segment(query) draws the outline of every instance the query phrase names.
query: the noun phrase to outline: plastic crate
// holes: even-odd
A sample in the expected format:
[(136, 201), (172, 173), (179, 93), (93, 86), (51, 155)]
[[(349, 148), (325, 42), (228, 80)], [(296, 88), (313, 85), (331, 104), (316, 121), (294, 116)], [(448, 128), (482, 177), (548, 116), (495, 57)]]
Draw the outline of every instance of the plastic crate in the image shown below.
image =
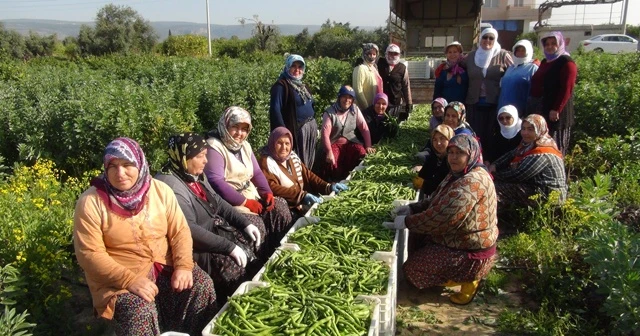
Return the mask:
[[(379, 327), (380, 323), (378, 319), (380, 315), (380, 300), (375, 297), (358, 296), (357, 299), (369, 302), (373, 304), (373, 308), (370, 326), (369, 329), (368, 336), (379, 336), (380, 334)], [(241, 284), (232, 296), (244, 294), (250, 292), (252, 289), (260, 287), (266, 287), (270, 285), (266, 282), (254, 281), (248, 281)], [(202, 332), (202, 336), (219, 336), (219, 335), (211, 333), (216, 321), (221, 314), (228, 309), (230, 303), (226, 303), (213, 318), (204, 328)]]
[(396, 319), (397, 288), (398, 284), (398, 257), (390, 252), (375, 252), (371, 259), (383, 261), (390, 266), (390, 272), (386, 295), (362, 295), (365, 297), (376, 298), (380, 300), (380, 306), (379, 327), (380, 335), (395, 335)]

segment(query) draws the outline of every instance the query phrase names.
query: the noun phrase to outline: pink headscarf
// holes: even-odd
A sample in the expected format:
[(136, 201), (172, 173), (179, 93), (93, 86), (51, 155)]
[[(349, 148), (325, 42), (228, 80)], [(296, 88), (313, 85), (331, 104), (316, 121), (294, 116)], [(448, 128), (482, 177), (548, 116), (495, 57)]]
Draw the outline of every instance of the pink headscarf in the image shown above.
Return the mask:
[(548, 54), (547, 52), (543, 52), (547, 61), (552, 61), (556, 59), (562, 55), (570, 55), (565, 49), (565, 41), (563, 36), (561, 32), (557, 31), (551, 31), (553, 32), (548, 32), (544, 34), (541, 38), (541, 43), (544, 51), (544, 43), (546, 39), (552, 37), (556, 39), (558, 46), (558, 48), (556, 52), (552, 54)]
[(276, 150), (276, 144), (279, 139), (284, 136), (288, 136), (291, 143), (291, 147), (293, 148), (293, 140), (291, 132), (286, 128), (281, 126), (274, 129), (271, 133), (269, 137), (267, 146), (269, 155), (272, 158), (277, 162), (281, 163), (288, 160), (291, 156), (292, 150), (289, 154), (286, 158), (280, 158)]

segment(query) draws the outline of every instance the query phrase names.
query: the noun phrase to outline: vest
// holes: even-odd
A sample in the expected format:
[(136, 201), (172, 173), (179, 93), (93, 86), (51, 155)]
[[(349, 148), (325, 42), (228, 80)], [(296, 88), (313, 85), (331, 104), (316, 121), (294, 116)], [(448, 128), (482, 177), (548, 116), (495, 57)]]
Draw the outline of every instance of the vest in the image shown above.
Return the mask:
[(330, 140), (332, 144), (336, 142), (340, 137), (344, 137), (351, 142), (362, 144), (362, 143), (357, 137), (355, 131), (357, 127), (356, 124), (356, 115), (359, 111), (357, 106), (353, 105), (353, 111), (346, 112), (346, 117), (343, 124), (339, 119), (337, 115), (337, 111), (334, 106), (329, 107), (325, 112), (326, 112), (331, 120), (333, 125), (330, 136)]
[(393, 106), (401, 105), (403, 101), (407, 103), (408, 98), (403, 96), (402, 88), (406, 67), (403, 63), (399, 63), (394, 66), (393, 70), (390, 70), (388, 63), (385, 58), (381, 58), (378, 63), (378, 70), (383, 80), (383, 92), (388, 95), (389, 104)]

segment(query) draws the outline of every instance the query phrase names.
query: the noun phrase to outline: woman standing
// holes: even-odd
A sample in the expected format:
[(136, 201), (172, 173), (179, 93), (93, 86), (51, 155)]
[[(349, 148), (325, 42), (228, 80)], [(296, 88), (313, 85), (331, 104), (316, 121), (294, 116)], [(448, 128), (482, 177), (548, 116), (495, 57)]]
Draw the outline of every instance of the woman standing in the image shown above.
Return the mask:
[(292, 54), (287, 57), (284, 68), (275, 84), (271, 87), (269, 112), (270, 116), (270, 125), (271, 131), (278, 127), (286, 127), (292, 133), (293, 139), (293, 148), (307, 167), (313, 167), (317, 142), (317, 136), (318, 126), (315, 119), (314, 100), (306, 86), (302, 83), (302, 79), (305, 73), (306, 67), (304, 59), (299, 55)]
[(565, 42), (561, 32), (549, 32), (542, 36), (541, 41), (544, 48), (545, 59), (541, 63), (538, 70), (531, 79), (531, 86), (530, 97), (527, 107), (527, 113), (534, 113), (542, 115), (548, 123), (550, 136), (555, 140), (561, 153), (565, 155), (570, 142), (570, 132), (574, 122), (573, 89), (575, 85), (577, 74), (576, 64), (565, 50)]
[(445, 49), (446, 63), (442, 65), (441, 69), (436, 76), (433, 99), (442, 98), (448, 101), (457, 101), (464, 102), (467, 94), (469, 82), (468, 74), (460, 64), (460, 63), (463, 58), (463, 50), (462, 46), (459, 42), (455, 41), (446, 46)]
[(498, 40), (498, 32), (492, 28), (487, 28), (481, 32), (481, 39), (476, 50), (469, 53), (462, 63), (466, 67), (469, 78), (469, 85), (465, 103), (467, 107), (467, 118), (471, 126), (479, 138), (481, 142), (487, 141), (491, 136), (496, 128), (496, 118), (497, 106), (500, 93), (500, 81), (508, 67), (512, 65), (513, 61), (511, 56), (506, 50), (502, 50)]
[(355, 67), (352, 74), (352, 81), (353, 87), (356, 97), (356, 104), (361, 111), (373, 104), (373, 99), (376, 93), (383, 92), (383, 84), (382, 79), (376, 67), (376, 61), (379, 53), (379, 49), (377, 45), (373, 43), (364, 43), (362, 49), (362, 57), (363, 63)]
[(378, 70), (383, 82), (383, 91), (388, 97), (388, 104), (393, 108), (404, 106), (404, 111), (397, 116), (400, 121), (408, 119), (408, 114), (413, 110), (409, 76), (407, 68), (404, 64), (400, 63), (400, 57), (401, 51), (399, 46), (395, 44), (391, 44), (386, 48), (385, 57), (381, 57), (378, 61)]
[(526, 106), (531, 86), (531, 79), (538, 67), (533, 60), (533, 46), (529, 40), (524, 39), (517, 42), (513, 47), (514, 59), (514, 64), (508, 68), (501, 81), (500, 97), (498, 103), (498, 107), (501, 108), (507, 105), (514, 105), (521, 117), (525, 117)]
[(199, 334), (216, 312), (216, 296), (212, 281), (206, 273), (193, 263), (192, 252), (193, 243), (188, 225), (171, 189), (163, 183), (151, 178), (145, 155), (137, 142), (128, 138), (117, 138), (107, 145), (104, 152), (103, 163), (104, 173), (91, 181), (91, 187), (80, 196), (75, 208), (73, 238), (76, 257), (85, 274), (96, 312), (99, 317), (115, 321), (115, 335), (133, 335), (154, 336), (169, 330)]
[(466, 135), (457, 135), (450, 140), (447, 149), (447, 158), (451, 171), (438, 187), (432, 198), (415, 204), (399, 207), (396, 211), (398, 215), (392, 223), (385, 223), (386, 228), (401, 229), (408, 228), (410, 233), (424, 234), (425, 238), (409, 256), (403, 267), (406, 279), (419, 289), (437, 286), (461, 286), (460, 292), (450, 296), (451, 302), (457, 304), (469, 304), (477, 293), (481, 279), (487, 275), (493, 266), (498, 234), (496, 210), (496, 195), (492, 179), (483, 164), (478, 143), (473, 137)]

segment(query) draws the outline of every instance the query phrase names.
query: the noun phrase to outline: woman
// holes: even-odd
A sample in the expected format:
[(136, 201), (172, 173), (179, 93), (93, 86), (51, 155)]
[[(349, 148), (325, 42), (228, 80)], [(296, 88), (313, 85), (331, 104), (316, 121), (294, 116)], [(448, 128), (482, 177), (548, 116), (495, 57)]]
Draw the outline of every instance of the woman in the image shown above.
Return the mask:
[(208, 275), (193, 263), (191, 234), (188, 225), (172, 191), (168, 186), (151, 178), (145, 156), (137, 142), (128, 138), (117, 138), (106, 146), (103, 158), (104, 173), (93, 180), (90, 188), (81, 195), (76, 205), (74, 217), (73, 242), (78, 263), (83, 268), (92, 297), (94, 308), (98, 316), (115, 321), (115, 335), (145, 335), (154, 336), (169, 330), (199, 334), (216, 312), (216, 296), (212, 282)]
[(429, 197), (436, 189), (449, 172), (449, 168), (446, 162), (446, 149), (449, 141), (454, 135), (454, 131), (450, 126), (444, 125), (438, 125), (432, 133), (430, 141), (430, 147), (425, 158), (424, 164), (418, 174), (418, 176), (424, 180), (421, 187), (421, 198)]
[(443, 64), (441, 69), (436, 76), (433, 99), (441, 97), (448, 101), (457, 101), (464, 102), (466, 98), (469, 82), (468, 74), (460, 64), (460, 63), (463, 58), (463, 50), (462, 46), (459, 42), (455, 41), (445, 47), (446, 63)]
[(356, 97), (356, 103), (360, 110), (363, 110), (373, 104), (373, 99), (376, 93), (383, 92), (383, 83), (376, 66), (377, 57), (379, 53), (379, 49), (377, 45), (373, 43), (364, 43), (362, 49), (362, 57), (363, 63), (355, 67), (352, 74), (352, 82)]
[(323, 180), (306, 167), (306, 166), (291, 149), (292, 137), (291, 133), (284, 127), (277, 127), (270, 135), (267, 146), (263, 150), (260, 162), (260, 167), (266, 177), (270, 187), (274, 194), (285, 199), (296, 216), (303, 215), (308, 210), (309, 206), (315, 203), (322, 203), (322, 199), (315, 195), (319, 194), (327, 195), (333, 192), (338, 193), (349, 188), (341, 183), (329, 183)]
[[(386, 48), (385, 57), (380, 58), (377, 63), (377, 67), (383, 83), (383, 91), (388, 97), (388, 104), (393, 108), (404, 106), (405, 110), (397, 116), (400, 121), (408, 119), (408, 114), (413, 110), (409, 76), (407, 68), (403, 63), (400, 63), (400, 55), (401, 51), (399, 46), (395, 44), (391, 44)], [(375, 99), (373, 103), (375, 104)]]
[(257, 270), (260, 266), (256, 257), (259, 253), (259, 247), (265, 237), (261, 234), (266, 229), (252, 224), (228, 203), (215, 193), (204, 175), (204, 168), (207, 162), (207, 143), (203, 137), (193, 132), (171, 136), (168, 143), (169, 161), (163, 168), (161, 173), (156, 175), (157, 179), (169, 185), (175, 194), (179, 205), (188, 223), (193, 241), (193, 258), (201, 268), (211, 276), (218, 294), (219, 302), (223, 303), (233, 293), (240, 283), (248, 280), (247, 268)]
[[(393, 138), (397, 136), (399, 129), (396, 120), (391, 120), (386, 112), (389, 102), (387, 95), (384, 93), (378, 93), (374, 98), (374, 104), (366, 108), (362, 113), (369, 129), (372, 144), (378, 144), (382, 138)], [(362, 142), (364, 140), (358, 132), (359, 138)]]
[(454, 136), (449, 142), (447, 149), (447, 160), (451, 171), (438, 187), (430, 200), (398, 208), (398, 215), (392, 223), (385, 223), (385, 227), (396, 229), (408, 228), (410, 233), (424, 234), (425, 238), (409, 256), (403, 267), (406, 279), (418, 289), (436, 286), (461, 286), (460, 292), (450, 296), (451, 302), (457, 304), (467, 304), (472, 301), (479, 287), (480, 280), (488, 274), (494, 263), (498, 233), (496, 211), (496, 195), (492, 179), (482, 162), (479, 145), (473, 137), (464, 134)]
[(498, 101), (500, 93), (500, 81), (507, 68), (513, 64), (512, 58), (509, 52), (502, 50), (498, 40), (498, 32), (492, 28), (485, 28), (481, 34), (481, 39), (476, 50), (469, 53), (462, 63), (466, 67), (469, 78), (469, 84), (465, 103), (468, 109), (467, 116), (469, 123), (479, 138), (481, 142), (488, 141), (496, 128), (495, 121)]
[(292, 133), (293, 139), (293, 148), (307, 167), (313, 167), (317, 142), (317, 136), (318, 126), (315, 119), (314, 100), (306, 86), (301, 82), (306, 69), (306, 65), (304, 59), (299, 55), (292, 54), (287, 57), (284, 68), (275, 84), (271, 87), (269, 112), (270, 116), (270, 127), (272, 131), (278, 127), (286, 127)]
[(483, 155), (485, 159), (485, 165), (489, 165), (492, 162), (508, 152), (516, 148), (521, 142), (522, 138), (520, 132), (522, 121), (519, 117), (519, 113), (515, 106), (511, 105), (508, 105), (501, 108), (498, 112), (497, 118), (500, 130), (493, 135), (491, 145), (486, 146)]
[(538, 66), (533, 60), (533, 46), (529, 40), (524, 39), (518, 41), (512, 49), (515, 56), (513, 60), (514, 64), (507, 69), (501, 81), (500, 97), (498, 101), (498, 107), (502, 107), (508, 105), (513, 105), (523, 117), (525, 114), (527, 101), (531, 86), (531, 78), (537, 70)]
[(431, 105), (432, 115), (429, 122), (430, 130), (432, 132), (439, 125), (443, 123), (444, 119), (444, 112), (445, 108), (448, 104), (447, 99), (440, 97), (434, 99)]
[(465, 105), (459, 102), (451, 102), (446, 106), (445, 111), (443, 124), (451, 127), (454, 131), (455, 135), (462, 134), (475, 135), (474, 131), (471, 128), (466, 121), (466, 110)]
[(558, 149), (554, 139), (550, 137), (545, 119), (541, 115), (533, 114), (526, 117), (522, 122), (521, 131), (522, 141), (518, 147), (499, 158), (489, 168), (493, 175), (500, 205), (534, 205), (529, 197), (536, 194), (546, 197), (553, 191), (558, 191), (560, 203), (566, 199), (567, 189), (565, 169), (562, 155)]
[[(333, 181), (339, 181), (347, 177), (350, 171), (358, 165), (365, 155), (375, 153), (375, 148), (372, 147), (371, 139), (368, 126), (359, 108), (353, 104), (357, 93), (349, 86), (344, 85), (339, 89), (337, 102), (324, 111), (321, 136), (325, 155), (324, 170), (325, 179)], [(364, 147), (360, 140), (356, 137), (356, 129), (359, 130), (364, 140)]]
[(561, 33), (556, 31), (544, 34), (541, 39), (544, 50), (545, 59), (541, 63), (538, 70), (531, 79), (530, 99), (527, 105), (527, 113), (535, 113), (544, 116), (549, 127), (549, 132), (564, 157), (570, 142), (570, 132), (574, 122), (573, 89), (575, 85), (577, 74), (576, 64), (565, 50), (565, 42)]
[(274, 197), (266, 179), (260, 168), (250, 145), (246, 140), (252, 128), (250, 113), (241, 107), (231, 106), (224, 111), (220, 118), (217, 128), (209, 132), (207, 142), (209, 146), (207, 153), (207, 163), (204, 171), (207, 178), (216, 193), (233, 206), (247, 219), (258, 228), (266, 227), (266, 231), (261, 233), (268, 245), (261, 257), (268, 257), (291, 224), (292, 219), (285, 200), (279, 197)]

